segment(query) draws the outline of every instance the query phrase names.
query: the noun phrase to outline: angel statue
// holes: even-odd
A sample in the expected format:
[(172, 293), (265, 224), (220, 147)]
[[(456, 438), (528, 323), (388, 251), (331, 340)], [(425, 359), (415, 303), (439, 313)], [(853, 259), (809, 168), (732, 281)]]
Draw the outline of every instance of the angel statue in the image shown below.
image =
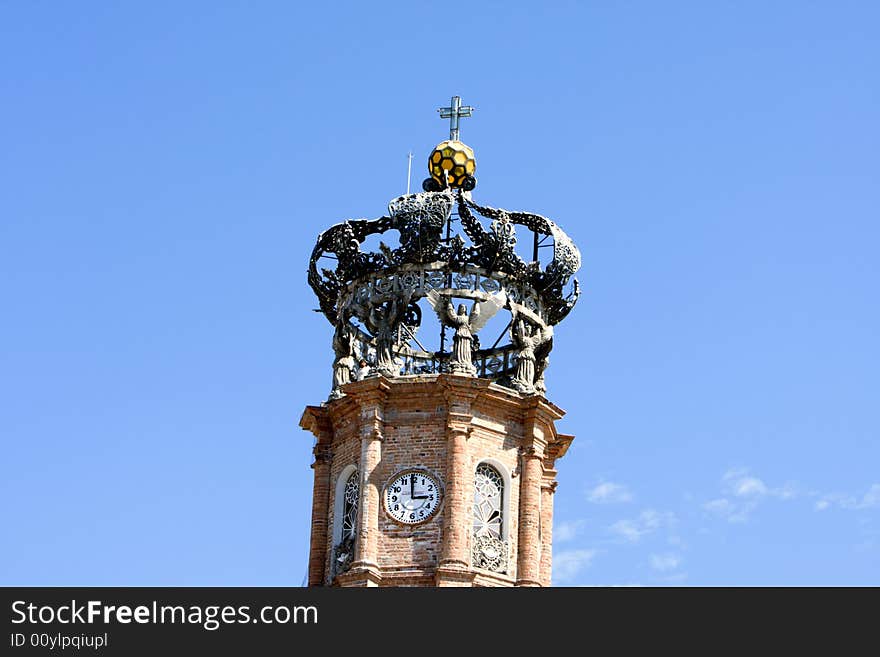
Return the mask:
[[(511, 327), (511, 336), (513, 344), (518, 350), (515, 376), (512, 381), (512, 385), (517, 391), (528, 394), (534, 394), (536, 390), (535, 380), (536, 376), (536, 351), (549, 342), (553, 334), (552, 327), (541, 328), (528, 323), (515, 313)], [(544, 352), (542, 359), (542, 370), (540, 374), (543, 378), (543, 371), (548, 355)], [(543, 386), (543, 381), (539, 381), (539, 385)]]
[(412, 289), (403, 293), (402, 298), (396, 296), (383, 304), (372, 300), (371, 307), (367, 320), (367, 327), (375, 337), (376, 343), (376, 361), (370, 373), (391, 377), (400, 375), (400, 365), (394, 360), (393, 349), (396, 339), (396, 330), (410, 302), (413, 293)]
[(472, 360), (474, 334), (483, 328), (487, 323), (506, 303), (506, 296), (503, 291), (498, 294), (489, 297), (486, 301), (474, 302), (470, 314), (468, 314), (465, 304), (460, 304), (456, 313), (450, 296), (441, 294), (432, 289), (427, 294), (428, 300), (442, 324), (456, 329), (453, 339), (452, 357), (449, 362), (449, 371), (456, 374), (476, 376), (476, 370)]
[(345, 395), (340, 388), (351, 381), (351, 375), (354, 367), (357, 348), (357, 330), (349, 323), (347, 314), (340, 314), (333, 337), (332, 345), (335, 357), (333, 364), (333, 386), (330, 396), (330, 400), (337, 399)]
[(553, 347), (553, 342), (552, 327), (548, 327), (551, 336), (534, 350), (536, 359), (535, 368), (535, 382), (534, 386), (537, 393), (545, 396), (547, 391), (545, 377), (546, 370), (549, 366), (549, 355)]

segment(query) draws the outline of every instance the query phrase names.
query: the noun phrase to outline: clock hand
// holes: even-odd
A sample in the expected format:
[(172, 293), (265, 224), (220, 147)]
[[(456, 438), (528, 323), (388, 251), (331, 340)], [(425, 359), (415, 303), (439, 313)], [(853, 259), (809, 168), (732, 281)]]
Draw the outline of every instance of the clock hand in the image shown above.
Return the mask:
[(415, 495), (414, 490), (411, 495), (412, 500), (413, 499), (428, 499), (429, 495), (425, 494), (420, 496), (419, 495)]

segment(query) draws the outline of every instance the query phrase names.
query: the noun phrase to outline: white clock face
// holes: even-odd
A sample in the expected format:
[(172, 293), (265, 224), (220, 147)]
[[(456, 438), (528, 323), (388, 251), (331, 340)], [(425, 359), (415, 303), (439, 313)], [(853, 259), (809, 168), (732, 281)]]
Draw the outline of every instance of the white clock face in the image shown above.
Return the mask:
[(433, 475), (421, 470), (411, 470), (399, 474), (387, 484), (384, 495), (386, 511), (396, 521), (407, 524), (417, 524), (428, 520), (437, 512), (441, 499), (441, 489), (438, 481)]

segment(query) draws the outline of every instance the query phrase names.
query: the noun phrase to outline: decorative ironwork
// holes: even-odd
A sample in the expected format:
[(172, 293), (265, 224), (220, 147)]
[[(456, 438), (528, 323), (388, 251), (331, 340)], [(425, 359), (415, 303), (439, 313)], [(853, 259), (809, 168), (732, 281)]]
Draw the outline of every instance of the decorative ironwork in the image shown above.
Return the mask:
[(401, 248), (396, 252), (392, 251), (387, 253), (386, 260), (396, 261), (429, 262), (439, 247), (444, 226), (452, 211), (453, 199), (451, 194), (436, 194), (420, 193), (398, 197), (389, 203), (389, 212), (394, 219), (392, 227), (399, 231)]
[[(387, 216), (376, 219), (353, 219), (336, 225), (319, 235), (309, 263), (308, 281), (318, 299), (321, 311), (334, 326), (333, 399), (343, 395), (344, 384), (367, 375), (400, 376), (446, 372), (485, 377), (525, 394), (544, 393), (553, 327), (566, 317), (577, 301), (580, 289), (574, 276), (582, 261), (577, 247), (554, 222), (540, 215), (478, 205), (463, 188), (447, 185), (442, 189), (400, 196), (389, 203)], [(496, 338), (478, 334), (473, 311), (498, 301), (511, 315), (504, 333)], [(439, 350), (428, 348), (419, 301), (424, 298), (441, 306)], [(531, 242), (519, 239), (518, 230), (530, 231), (534, 245), (534, 258), (526, 261), (516, 251), (517, 245)], [(442, 151), (437, 162), (445, 177), (459, 165), (467, 173), (467, 153), (457, 159), (454, 149), (450, 155), (451, 168), (444, 168)], [(376, 234), (387, 240), (396, 233), (399, 245), (393, 248), (382, 241), (376, 251), (363, 250), (366, 239)], [(468, 303), (471, 313), (445, 312), (452, 301)], [(538, 260), (538, 249), (547, 247), (548, 259)]]
[(485, 463), (477, 465), (474, 486), (474, 501), (473, 544), (472, 553), (474, 566), (503, 574), (507, 569), (508, 545), (503, 534), (503, 522), (504, 482), (500, 473), (493, 467)]
[(343, 491), (341, 529), (341, 541), (333, 548), (333, 573), (338, 574), (346, 572), (350, 567), (354, 557), (354, 549), (357, 527), (357, 520), (359, 500), (359, 473), (355, 471), (347, 478)]
[(359, 498), (359, 476), (357, 470), (349, 476), (346, 482), (343, 494), (343, 504), (342, 531), (343, 537), (351, 535), (352, 536), (356, 533)]
[(477, 466), (475, 477), (474, 504), (474, 532), (475, 536), (491, 535), (502, 539), (504, 482), (499, 472), (490, 465), (483, 463)]
[(475, 536), (473, 538), (472, 563), (474, 567), (480, 568), (503, 574), (507, 573), (508, 555), (508, 543), (494, 536), (489, 535)]

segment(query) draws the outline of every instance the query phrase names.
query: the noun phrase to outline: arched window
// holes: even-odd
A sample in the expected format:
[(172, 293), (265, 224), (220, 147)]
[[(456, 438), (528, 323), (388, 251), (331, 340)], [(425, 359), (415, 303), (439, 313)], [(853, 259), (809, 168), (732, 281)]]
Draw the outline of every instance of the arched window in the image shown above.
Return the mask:
[(476, 536), (490, 535), (502, 539), (503, 515), (503, 505), (504, 483), (500, 474), (494, 467), (482, 462), (476, 469), (474, 507), (474, 532)]
[(343, 491), (342, 524), (342, 540), (354, 536), (356, 532), (359, 497), (359, 475), (355, 469), (347, 479)]
[(507, 511), (506, 502), (505, 478), (497, 468), (487, 463), (480, 463), (475, 471), (473, 525), (473, 566), (501, 573), (507, 572), (508, 550), (506, 537), (507, 525), (505, 515)]
[(348, 570), (353, 561), (358, 519), (359, 493), (359, 474), (355, 465), (350, 465), (343, 469), (337, 480), (335, 496), (333, 526), (333, 547), (332, 551), (330, 577), (340, 574)]

